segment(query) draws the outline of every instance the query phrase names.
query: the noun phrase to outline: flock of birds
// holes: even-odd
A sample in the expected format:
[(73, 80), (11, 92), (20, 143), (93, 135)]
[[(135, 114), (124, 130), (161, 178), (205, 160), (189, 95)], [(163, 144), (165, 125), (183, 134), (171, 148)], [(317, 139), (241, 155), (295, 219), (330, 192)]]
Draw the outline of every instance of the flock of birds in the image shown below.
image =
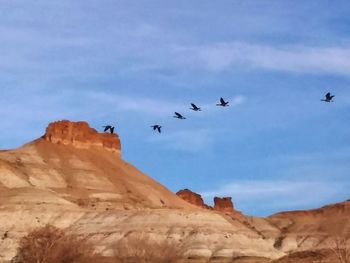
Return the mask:
[[(334, 99), (335, 95), (333, 95), (329, 92), (325, 95), (324, 99), (321, 99), (321, 101), (328, 102), (333, 102), (333, 97)], [(103, 126), (104, 130), (104, 132), (108, 132), (109, 131), (112, 135), (114, 132), (115, 127), (111, 125), (105, 125), (107, 126)], [(224, 100), (221, 96), (220, 101), (216, 106), (227, 107), (229, 106), (229, 102)], [(154, 124), (156, 125), (152, 125), (151, 128), (159, 133), (161, 133), (162, 126), (158, 124)], [(195, 111), (197, 112), (202, 110), (202, 109), (193, 103), (191, 103), (191, 108), (188, 109)], [(172, 117), (183, 120), (187, 118), (183, 116), (183, 115), (177, 112), (174, 112), (174, 116)]]

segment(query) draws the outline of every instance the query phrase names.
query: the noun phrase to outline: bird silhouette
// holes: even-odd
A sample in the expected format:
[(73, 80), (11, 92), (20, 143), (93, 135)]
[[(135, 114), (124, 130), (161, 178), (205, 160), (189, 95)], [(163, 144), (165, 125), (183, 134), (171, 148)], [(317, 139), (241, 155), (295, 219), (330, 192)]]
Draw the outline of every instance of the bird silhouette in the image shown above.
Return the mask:
[(151, 126), (155, 132), (156, 130), (160, 133), (161, 133), (161, 129), (163, 127), (157, 124), (152, 126)]
[(175, 116), (172, 117), (176, 118), (181, 119), (187, 119), (179, 113), (177, 112), (175, 112)]
[(334, 101), (332, 100), (334, 96), (335, 97), (336, 96), (332, 95), (331, 94), (329, 91), (325, 96), (325, 99), (321, 99), (321, 101), (330, 102)]
[(229, 104), (228, 100), (226, 103), (225, 101), (221, 96), (220, 100), (220, 103), (218, 104), (216, 104), (216, 106), (220, 106), (225, 107), (230, 105), (227, 104)]
[(191, 103), (192, 108), (190, 108), (191, 110), (196, 111), (201, 111), (201, 108), (197, 107), (195, 104)]
[(106, 131), (110, 130), (110, 133), (113, 134), (114, 132), (115, 127), (110, 125), (103, 126), (104, 128), (104, 132), (108, 132)]

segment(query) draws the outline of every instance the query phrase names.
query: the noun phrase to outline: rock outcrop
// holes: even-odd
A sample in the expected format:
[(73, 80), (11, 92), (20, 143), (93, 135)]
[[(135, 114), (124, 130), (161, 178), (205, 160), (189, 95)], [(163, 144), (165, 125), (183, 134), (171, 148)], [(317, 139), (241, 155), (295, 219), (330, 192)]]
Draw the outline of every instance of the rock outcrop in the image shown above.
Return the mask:
[(117, 134), (103, 133), (99, 133), (94, 129), (90, 127), (88, 123), (81, 121), (77, 122), (73, 122), (65, 120), (54, 122), (49, 124), (43, 137), (45, 140), (55, 144), (72, 145), (78, 148), (87, 149), (95, 147), (103, 148), (111, 152), (117, 153), (119, 156), (121, 153), (121, 144), (119, 138)]
[(218, 197), (214, 197), (214, 210), (219, 212), (224, 213), (238, 219), (244, 220), (244, 214), (234, 208), (233, 204), (232, 199), (231, 197), (221, 197), (223, 198)]
[(227, 212), (229, 213), (234, 211), (233, 203), (232, 202), (232, 198), (230, 197), (224, 197), (222, 198), (218, 197), (214, 197), (214, 210), (221, 212)]
[(188, 189), (184, 189), (177, 192), (176, 195), (180, 197), (187, 202), (196, 206), (208, 209), (212, 209), (211, 207), (205, 204), (200, 194), (194, 192)]
[(222, 213), (239, 220), (245, 220), (243, 213), (234, 209), (233, 203), (231, 197), (224, 197), (222, 198), (218, 197), (214, 197), (214, 207), (208, 206), (210, 205), (205, 204), (200, 194), (194, 192), (188, 189), (184, 189), (177, 192), (176, 195), (180, 197), (189, 203), (202, 208), (216, 211)]

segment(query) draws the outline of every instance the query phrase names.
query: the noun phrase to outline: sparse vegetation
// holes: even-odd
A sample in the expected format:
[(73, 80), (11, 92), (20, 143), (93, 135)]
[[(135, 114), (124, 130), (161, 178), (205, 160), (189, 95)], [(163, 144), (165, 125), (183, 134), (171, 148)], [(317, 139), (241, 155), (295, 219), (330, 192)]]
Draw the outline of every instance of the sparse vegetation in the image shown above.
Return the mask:
[(72, 234), (67, 234), (62, 230), (51, 225), (46, 225), (45, 227), (39, 228), (31, 232), (20, 240), (17, 256), (12, 262), (17, 263), (88, 263), (96, 262), (97, 255), (95, 254), (92, 246), (84, 239)]
[(336, 256), (339, 263), (350, 263), (350, 240), (346, 238), (341, 237), (337, 237), (335, 238), (334, 239), (334, 245), (332, 248), (332, 250)]
[(157, 241), (159, 240), (153, 240), (149, 237), (144, 235), (129, 235), (117, 243), (114, 249), (114, 255), (115, 263), (177, 263), (182, 258), (183, 252), (180, 246), (178, 246), (175, 242), (167, 240)]

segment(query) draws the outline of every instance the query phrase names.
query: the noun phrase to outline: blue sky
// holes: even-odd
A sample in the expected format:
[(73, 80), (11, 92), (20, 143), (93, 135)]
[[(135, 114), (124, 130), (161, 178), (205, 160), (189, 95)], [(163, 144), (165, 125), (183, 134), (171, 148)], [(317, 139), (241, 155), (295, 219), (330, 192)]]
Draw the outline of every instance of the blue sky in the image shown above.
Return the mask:
[[(150, 0), (83, 0), (39, 1), (2, 0), (0, 11), (0, 119), (0, 149), (14, 148), (42, 135), (47, 124), (58, 119), (86, 120), (96, 129), (107, 123), (115, 123), (123, 144), (123, 158), (130, 162), (174, 191), (185, 188), (201, 193), (210, 204), (213, 196), (232, 196), (236, 208), (253, 215), (268, 215), (277, 211), (312, 208), (349, 198), (350, 176), (350, 26), (350, 1), (296, 0), (285, 1), (263, 0), (186, 0), (172, 1)], [(336, 95), (334, 103), (324, 104), (319, 100), (328, 90)], [(221, 95), (231, 102), (231, 107), (223, 109), (214, 106)], [(165, 127), (162, 135), (154, 134), (149, 126), (158, 122)], [(188, 108), (191, 101), (203, 107), (203, 111), (199, 113), (190, 112)], [(183, 121), (171, 118), (175, 109), (189, 118)]]

